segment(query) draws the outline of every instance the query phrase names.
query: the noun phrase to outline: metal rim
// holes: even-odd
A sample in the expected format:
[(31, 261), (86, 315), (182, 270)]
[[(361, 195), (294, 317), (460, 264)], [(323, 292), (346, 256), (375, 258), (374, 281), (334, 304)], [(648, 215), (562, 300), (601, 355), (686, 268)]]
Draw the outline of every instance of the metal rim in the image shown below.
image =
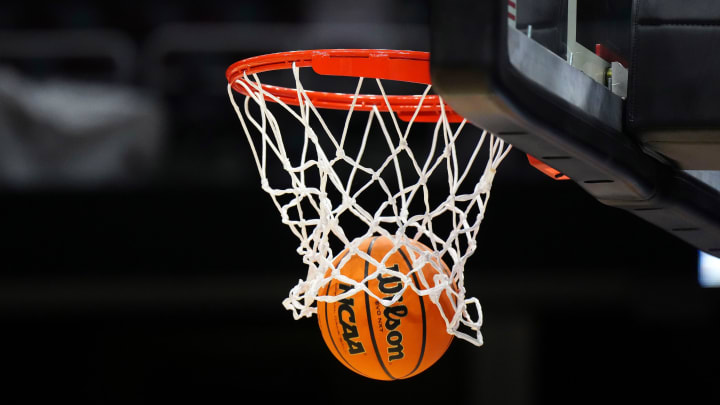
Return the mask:
[[(240, 61), (230, 66), (226, 74), (229, 83), (235, 91), (248, 96), (246, 89), (240, 82), (252, 88), (255, 84), (249, 82), (244, 78), (263, 72), (290, 69), (295, 65), (300, 68), (311, 68), (320, 75), (348, 76), (401, 81), (430, 85), (430, 54), (426, 52), (395, 50), (361, 49), (326, 49), (318, 50), (284, 52), (257, 56)], [(350, 94), (315, 91), (305, 91), (309, 98), (316, 107), (320, 108), (342, 110), (370, 111), (376, 108), (382, 112), (388, 112), (391, 108), (402, 120), (409, 121), (415, 114), (422, 99), (422, 105), (415, 121), (422, 122), (437, 122), (444, 110), (449, 122), (460, 122), (465, 119), (455, 112), (436, 95), (426, 95), (423, 101), (422, 95), (387, 95), (387, 103), (381, 95), (361, 94), (357, 96)], [(262, 89), (287, 104), (296, 106), (300, 105), (297, 89), (263, 84)]]

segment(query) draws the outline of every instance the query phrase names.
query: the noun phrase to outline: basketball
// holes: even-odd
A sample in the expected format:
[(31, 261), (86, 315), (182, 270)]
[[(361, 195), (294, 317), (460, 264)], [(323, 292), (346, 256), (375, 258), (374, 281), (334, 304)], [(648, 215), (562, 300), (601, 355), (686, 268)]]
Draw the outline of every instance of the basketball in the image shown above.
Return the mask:
[[(324, 340), (333, 355), (345, 366), (356, 373), (372, 379), (389, 381), (410, 378), (426, 370), (441, 358), (453, 340), (453, 335), (447, 333), (446, 325), (439, 309), (428, 296), (420, 296), (408, 286), (399, 301), (389, 307), (384, 307), (380, 302), (362, 290), (351, 297), (332, 303), (318, 302), (318, 322)], [(368, 282), (368, 289), (381, 298), (390, 298), (402, 290), (403, 284), (399, 277), (390, 275), (380, 276)], [(357, 281), (361, 281), (374, 272), (376, 267), (355, 254), (340, 270), (341, 274)], [(364, 240), (358, 248), (379, 261), (394, 247), (391, 240), (381, 235)], [(411, 254), (403, 247), (391, 255), (384, 264), (389, 268), (407, 274), (411, 268)], [(419, 277), (424, 277), (430, 287), (434, 285), (433, 278), (438, 272), (429, 262), (419, 272), (412, 274), (411, 278), (417, 289), (424, 285)], [(353, 287), (334, 280), (320, 290), (321, 295), (337, 296)], [(446, 314), (453, 314), (450, 295), (443, 293), (440, 297), (440, 302)], [(335, 258), (336, 267), (347, 254), (347, 250)], [(417, 242), (411, 243), (418, 248), (427, 251), (432, 250)], [(440, 262), (447, 275), (451, 273), (445, 264)]]

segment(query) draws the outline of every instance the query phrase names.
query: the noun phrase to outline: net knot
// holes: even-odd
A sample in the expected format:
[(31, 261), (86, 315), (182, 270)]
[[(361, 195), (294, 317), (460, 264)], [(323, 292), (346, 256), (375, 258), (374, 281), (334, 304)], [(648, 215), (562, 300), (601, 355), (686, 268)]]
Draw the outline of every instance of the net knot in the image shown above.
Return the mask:
[(269, 180), (265, 177), (264, 176), (261, 180), (261, 186), (262, 190), (266, 192), (266, 193), (270, 193), (272, 190), (271, 186), (270, 188)]
[(496, 171), (492, 168), (488, 169), (482, 176), (480, 180), (477, 184), (475, 188), (475, 194), (485, 193), (489, 193), (491, 189)]
[(431, 262), (435, 254), (431, 252), (424, 251), (421, 253), (421, 257), (424, 262)]
[(328, 198), (327, 193), (321, 193), (319, 197), (320, 201), (320, 220), (332, 220), (334, 219), (332, 215), (333, 208), (332, 201)]
[(343, 202), (342, 204), (344, 208), (347, 208), (352, 207), (357, 205), (357, 200), (349, 195), (345, 194), (343, 196)]
[(332, 164), (326, 160), (324, 159), (318, 159), (317, 163), (317, 167), (321, 174), (322, 173), (331, 173), (332, 171)]

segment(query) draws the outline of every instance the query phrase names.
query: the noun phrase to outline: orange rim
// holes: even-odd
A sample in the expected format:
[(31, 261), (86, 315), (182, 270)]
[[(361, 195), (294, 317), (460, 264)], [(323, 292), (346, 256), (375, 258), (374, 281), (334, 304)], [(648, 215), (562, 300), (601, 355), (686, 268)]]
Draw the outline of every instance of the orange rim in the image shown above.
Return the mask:
[[(234, 90), (244, 95), (248, 95), (243, 84), (253, 89), (256, 85), (245, 79), (254, 74), (276, 70), (291, 69), (294, 65), (300, 68), (311, 67), (317, 74), (392, 80), (430, 85), (430, 54), (426, 52), (390, 50), (356, 49), (331, 49), (327, 50), (296, 51), (271, 54), (254, 57), (237, 62), (227, 70), (227, 79)], [(312, 104), (319, 108), (342, 110), (372, 111), (375, 107), (382, 112), (388, 112), (391, 108), (402, 120), (409, 121), (415, 114), (422, 99), (422, 105), (414, 121), (423, 122), (436, 122), (444, 110), (450, 122), (461, 122), (465, 119), (455, 112), (436, 95), (428, 95), (423, 99), (421, 95), (402, 96), (396, 95), (387, 95), (388, 102), (380, 95), (359, 94), (357, 97), (353, 94), (305, 91)], [(262, 89), (286, 104), (296, 106), (300, 105), (297, 89), (262, 84)]]
[(571, 180), (568, 176), (550, 166), (536, 158), (528, 154), (527, 157), (531, 165), (541, 172), (555, 180), (562, 181)]

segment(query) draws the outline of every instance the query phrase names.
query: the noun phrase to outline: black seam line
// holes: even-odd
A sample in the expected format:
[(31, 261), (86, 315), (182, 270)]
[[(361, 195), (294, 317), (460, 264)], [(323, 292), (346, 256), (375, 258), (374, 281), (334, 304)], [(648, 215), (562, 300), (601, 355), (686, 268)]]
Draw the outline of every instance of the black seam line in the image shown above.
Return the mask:
[(709, 22), (705, 23), (695, 22), (683, 22), (679, 21), (675, 22), (655, 21), (650, 20), (648, 21), (644, 21), (638, 22), (638, 25), (642, 27), (667, 26), (687, 26), (694, 27), (692, 26), (703, 27), (720, 27), (720, 22)]
[[(392, 375), (387, 368), (382, 359), (375, 337), (371, 312), (370, 305), (369, 295), (366, 291), (365, 295), (367, 319), (370, 331), (370, 334), (376, 356), (383, 370), (390, 379), (395, 380), (398, 379)], [(370, 255), (375, 242), (377, 241), (378, 237), (375, 237), (371, 242), (366, 253)], [(369, 263), (366, 259), (365, 264), (365, 278), (367, 278), (369, 271)], [(367, 287), (369, 287), (369, 280), (366, 284)]]
[[(423, 360), (426, 347), (427, 339), (427, 328), (426, 309), (425, 309), (423, 296), (418, 295), (419, 300), (421, 309), (423, 330), (421, 350), (418, 362), (413, 370), (404, 377), (406, 377), (411, 375), (415, 373), (419, 368)], [(400, 248), (398, 251), (401, 255), (407, 265), (409, 270), (411, 270), (412, 266), (410, 262), (406, 256)], [(418, 281), (417, 273), (413, 273), (413, 279), (415, 284), (417, 288), (420, 288), (419, 279)]]
[[(351, 363), (346, 359), (342, 352), (338, 347), (334, 340), (333, 335), (330, 328), (329, 321), (329, 317), (328, 308), (329, 306), (327, 302), (320, 302), (319, 304), (325, 304), (325, 314), (327, 331), (331, 341), (335, 350), (340, 356), (343, 362), (351, 369), (357, 373), (366, 377), (371, 378), (354, 367), (353, 367)], [(328, 285), (325, 294), (327, 296), (331, 287), (332, 283), (328, 283)], [(340, 262), (347, 253), (347, 252), (340, 258)], [(339, 284), (335, 283), (336, 287)], [(335, 292), (337, 294), (337, 288)], [(339, 313), (338, 315), (338, 321), (339, 319)]]
[(688, 129), (696, 131), (715, 131), (717, 128), (710, 125), (696, 125), (664, 124), (662, 125), (656, 125), (650, 128), (650, 130), (686, 130)]

